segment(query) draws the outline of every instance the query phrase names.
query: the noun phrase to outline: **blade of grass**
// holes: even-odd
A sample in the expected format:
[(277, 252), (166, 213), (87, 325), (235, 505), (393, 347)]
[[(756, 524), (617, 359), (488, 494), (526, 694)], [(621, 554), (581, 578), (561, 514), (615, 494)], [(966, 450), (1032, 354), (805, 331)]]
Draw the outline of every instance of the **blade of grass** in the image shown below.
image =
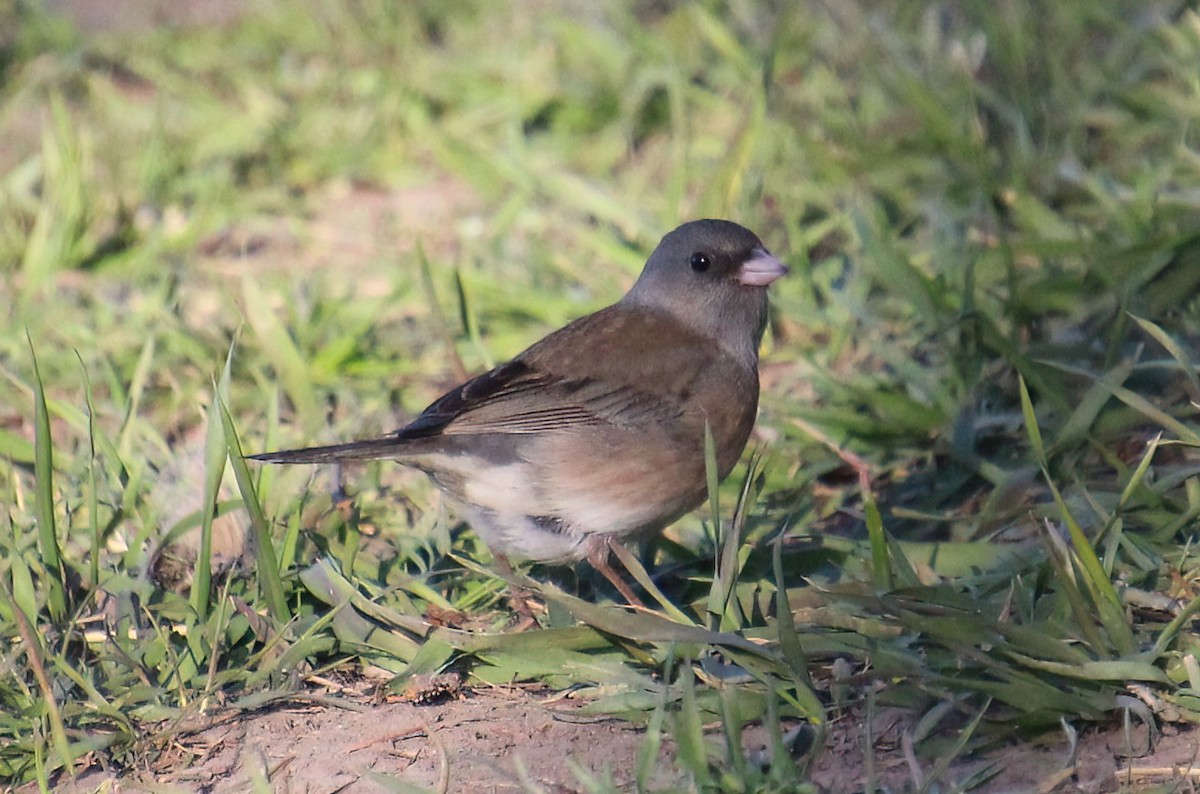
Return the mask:
[(719, 698), (721, 710), (720, 715), (725, 748), (725, 769), (732, 772), (736, 780), (746, 780), (748, 772), (745, 755), (742, 748), (742, 721), (738, 714), (737, 701), (742, 694), (734, 687), (724, 687), (719, 690)]
[(24, 464), (32, 464), (35, 459), (34, 445), (27, 440), (7, 430), (0, 429), (0, 457)]
[(81, 356), (75, 351), (81, 368), (88, 416), (87, 504), (87, 511), (91, 532), (92, 543), (89, 564), (90, 580), (88, 585), (92, 588), (97, 588), (99, 584), (99, 568), (101, 552), (101, 532), (97, 489), (96, 466), (96, 445), (95, 410), (91, 382)]
[(1090, 379), (1104, 388), (1113, 396), (1149, 419), (1175, 434), (1179, 439), (1191, 445), (1200, 446), (1200, 434), (1152, 403), (1148, 398), (1126, 387), (1110, 382), (1106, 375), (1098, 377), (1090, 371), (1060, 362), (1044, 361), (1043, 363), (1069, 373)]
[(1200, 596), (1196, 596), (1166, 625), (1160, 633), (1155, 643), (1153, 654), (1153, 658), (1160, 658), (1168, 649), (1170, 644), (1191, 621), (1196, 614), (1200, 613)]
[(1056, 572), (1055, 584), (1063, 593), (1088, 646), (1093, 654), (1106, 655), (1106, 646), (1094, 624), (1094, 614), (1077, 583), (1077, 573), (1069, 547), (1048, 519), (1043, 526), (1050, 558)]
[(714, 632), (700, 626), (676, 623), (659, 614), (648, 612), (631, 613), (609, 607), (599, 606), (570, 595), (550, 583), (540, 583), (526, 576), (514, 575), (512, 581), (548, 599), (558, 601), (578, 619), (604, 632), (642, 642), (706, 644), (733, 648), (748, 652), (765, 660), (774, 661), (772, 649), (757, 644), (735, 634)]
[(433, 326), (438, 335), (442, 337), (443, 346), (452, 366), (452, 372), (457, 380), (467, 381), (469, 373), (454, 342), (454, 335), (439, 301), (433, 278), (431, 264), (422, 243), (417, 241), (416, 252), (421, 286), (431, 313)]
[(698, 789), (703, 789), (712, 783), (703, 733), (703, 721), (697, 701), (695, 677), (689, 659), (684, 659), (680, 666), (679, 679), (677, 683), (680, 693), (680, 710), (675, 715), (673, 736), (675, 740), (677, 757), (682, 766), (690, 772), (694, 786)]
[(34, 632), (22, 609), (18, 608), (4, 578), (0, 576), (0, 585), (3, 589), (3, 597), (12, 610), (15, 619), (17, 631), (25, 650), (25, 656), (33, 673), (42, 697), (43, 707), (50, 722), (52, 742), (61, 762), (74, 778), (74, 758), (67, 738), (66, 729), (54, 690), (46, 671), (45, 652), (42, 646), (40, 635)]
[(464, 332), (477, 352), (484, 364), (485, 368), (491, 369), (494, 365), (494, 361), (485, 344), (480, 333), (476, 310), (461, 268), (455, 267), (454, 272), (454, 282), (460, 310), (460, 319)]
[(923, 794), (934, 789), (955, 760), (960, 757), (991, 705), (993, 699), (988, 697), (973, 718), (959, 733), (952, 747), (939, 758), (931, 770), (920, 790)]
[(208, 631), (208, 643), (209, 653), (207, 677), (199, 699), (199, 706), (202, 710), (206, 710), (208, 706), (208, 700), (212, 697), (216, 683), (216, 679), (222, 657), (222, 639), (227, 633), (229, 626), (229, 610), (230, 602), (229, 593), (232, 577), (225, 577), (220, 595), (217, 600), (216, 611), (209, 618), (207, 627)]
[[(223, 426), (217, 409), (218, 387), (214, 382), (207, 419), (204, 452), (204, 473), (200, 535), (189, 600), (200, 624), (206, 622), (211, 599), (212, 531), (220, 487), (225, 469), (226, 445)], [(195, 632), (189, 632), (189, 636), (200, 636)]]
[(725, 559), (726, 535), (730, 534), (721, 519), (719, 507), (719, 472), (716, 458), (715, 441), (709, 425), (706, 420), (704, 435), (704, 454), (710, 523), (712, 528), (712, 539), (714, 551), (713, 570), (713, 582), (710, 588), (707, 607), (707, 624), (710, 630), (716, 631), (722, 629), (723, 619), (732, 587), (728, 580), (729, 572), (725, 567)]
[(663, 609), (673, 620), (683, 625), (692, 626), (697, 625), (688, 615), (680, 610), (660, 589), (646, 570), (639, 559), (622, 544), (614, 543), (611, 547), (612, 554), (643, 588)]
[(269, 612), (279, 626), (286, 625), (292, 618), (284, 593), (279, 565), (273, 544), (269, 525), (265, 517), (253, 483), (253, 479), (245, 462), (240, 443), (232, 418), (224, 401), (217, 395), (217, 403), (224, 432), (228, 458), (250, 519), (253, 535), (253, 552), (256, 559), (256, 572), (260, 589), (265, 595)]
[(137, 727), (128, 714), (115, 705), (98, 690), (92, 680), (73, 666), (72, 661), (59, 652), (50, 657), (59, 674), (69, 679), (88, 696), (88, 709), (104, 716), (118, 726), (122, 732), (131, 737), (136, 734)]
[(807, 659), (796, 630), (794, 613), (791, 607), (783, 571), (782, 548), (785, 531), (781, 531), (772, 543), (772, 558), (773, 572), (776, 585), (776, 603), (777, 629), (780, 651), (790, 673), (796, 692), (796, 698), (808, 720), (813, 724), (824, 725), (828, 719), (824, 707), (813, 687)]
[[(639, 794), (649, 791), (648, 782), (654, 770), (662, 744), (663, 732), (670, 695), (670, 688), (663, 685), (659, 701), (646, 726), (644, 741), (638, 746), (635, 771), (635, 786)], [(662, 679), (667, 682), (675, 665), (674, 649), (672, 648), (662, 665)]]
[[(1074, 444), (1086, 438), (1088, 433), (1112, 397), (1110, 388), (1105, 384), (1097, 383), (1092, 384), (1078, 401), (1065, 422), (1060, 426), (1057, 436), (1050, 446), (1047, 456), (1053, 456), (1056, 452), (1068, 449)], [(1134, 361), (1123, 361), (1107, 372), (1105, 379), (1107, 383), (1124, 383), (1134, 370)]]
[[(320, 422), (322, 414), (304, 358), (291, 337), (273, 312), (263, 309), (247, 312), (248, 320), (266, 354), (266, 358), (272, 363), (285, 390), (298, 415), (302, 427), (309, 430), (316, 428)], [(253, 307), (266, 307), (272, 305), (252, 278), (247, 277), (243, 281), (246, 305)]]
[(1147, 443), (1145, 452), (1122, 491), (1117, 503), (1117, 511), (1127, 505), (1138, 489), (1144, 482), (1147, 473), (1157, 450), (1163, 434), (1159, 432)]
[(6, 561), (9, 567), (8, 573), (11, 578), (11, 591), (14, 608), (21, 610), (29, 622), (36, 623), (39, 612), (37, 591), (30, 566), (25, 557), (14, 549), (9, 549)]
[(51, 123), (43, 130), (41, 157), (43, 182), (38, 209), (21, 258), (20, 271), (33, 292), (45, 286), (55, 271), (77, 264), (79, 255), (79, 238), (86, 229), (89, 200), (86, 175), (88, 166), (86, 130), (72, 118), (70, 109), (61, 92), (53, 90), (48, 100)]
[[(1096, 605), (1101, 623), (1121, 656), (1133, 653), (1135, 643), (1132, 631), (1127, 621), (1121, 600), (1094, 549), (1063, 498), (1049, 471), (1049, 464), (1029, 392), (1023, 379), (1019, 379), (1020, 398), (1028, 436), (1035, 456), (1038, 461), (1061, 517), (1071, 537), (1074, 557), (1079, 561), (1083, 580)], [(1095, 651), (1099, 653), (1103, 650), (1098, 646)]]
[(35, 458), (34, 464), (35, 486), (35, 502), (40, 553), (47, 573), (46, 590), (47, 606), (51, 619), (56, 623), (62, 621), (67, 615), (66, 579), (57, 532), (54, 510), (53, 453), (49, 416), (42, 380), (32, 339), (27, 335), (34, 375), (34, 398)]
[[(330, 606), (335, 606), (347, 600), (351, 601), (356, 610), (378, 623), (402, 630), (416, 639), (424, 639), (429, 635), (430, 624), (420, 617), (402, 613), (373, 601), (365, 596), (343, 575), (329, 558), (322, 558), (300, 571), (298, 579), (315, 597)], [(450, 609), (450, 604), (439, 604), (445, 608)]]
[(122, 459), (130, 458), (135, 420), (139, 414), (139, 408), (149, 378), (156, 348), (156, 339), (152, 334), (145, 341), (129, 385), (126, 409), (121, 428), (118, 434), (117, 447)]
[(873, 493), (868, 490), (863, 492), (864, 509), (871, 552), (873, 585), (878, 590), (886, 592), (894, 589), (893, 570), (888, 540), (884, 529), (881, 515)]
[(1186, 350), (1159, 326), (1149, 320), (1130, 314), (1131, 317), (1139, 327), (1163, 347), (1180, 365), (1179, 371), (1188, 379), (1194, 399), (1200, 396), (1200, 375), (1197, 370)]

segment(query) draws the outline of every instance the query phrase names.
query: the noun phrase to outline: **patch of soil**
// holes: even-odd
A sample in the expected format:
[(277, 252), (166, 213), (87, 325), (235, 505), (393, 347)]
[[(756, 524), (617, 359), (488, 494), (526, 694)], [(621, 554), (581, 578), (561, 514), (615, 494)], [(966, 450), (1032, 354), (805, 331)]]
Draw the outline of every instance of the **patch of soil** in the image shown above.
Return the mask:
[[(98, 791), (250, 792), (258, 780), (278, 792), (392, 791), (398, 782), (432, 791), (523, 792), (584, 792), (586, 776), (632, 792), (638, 755), (646, 740), (642, 728), (620, 720), (584, 713), (582, 701), (536, 687), (449, 689), (429, 697), (409, 695), (384, 702), (353, 695), (338, 698), (295, 700), (254, 712), (224, 712), (177, 734), (162, 755), (147, 761), (142, 770), (113, 776), (93, 769), (57, 790), (74, 794)], [(957, 759), (936, 781), (943, 790), (955, 790), (973, 780), (974, 792), (1067, 792), (1083, 794), (1149, 790), (1195, 791), (1200, 780), (1200, 728), (1167, 724), (1150, 752), (1143, 747), (1132, 756), (1122, 727), (1085, 729), (1073, 753), (1064, 733), (997, 747), (982, 755)], [(932, 761), (912, 758), (904, 749), (905, 718), (897, 712), (878, 715), (874, 728), (873, 771), (869, 769), (864, 722), (851, 716), (834, 721), (810, 773), (818, 792), (845, 794), (867, 791), (870, 779), (878, 791), (912, 792), (931, 781)], [(673, 745), (665, 741), (651, 782), (651, 791), (687, 785), (687, 776), (671, 769)], [(747, 731), (744, 739), (749, 756), (762, 747), (761, 732)]]
[[(569, 792), (584, 790), (573, 764), (598, 780), (607, 779), (625, 791), (633, 787), (636, 754), (644, 739), (643, 731), (625, 721), (583, 713), (580, 702), (546, 690), (517, 688), (466, 689), (444, 702), (419, 705), (411, 701), (370, 703), (358, 698), (342, 699), (342, 708), (315, 702), (293, 702), (257, 712), (216, 715), (207, 726), (177, 736), (162, 757), (153, 760), (142, 772), (113, 776), (92, 772), (59, 789), (66, 792), (95, 791), (105, 786), (113, 792), (171, 788), (197, 792), (251, 792), (254, 779), (270, 781), (271, 790), (291, 792), (390, 791), (397, 780), (434, 791), (464, 791), (468, 785), (478, 792), (526, 791)], [(654, 779), (657, 788), (671, 784), (664, 770)]]
[[(1047, 733), (1030, 740), (1001, 742), (983, 752), (958, 758), (940, 775), (934, 775), (936, 759), (918, 758), (906, 745), (905, 734), (913, 729), (913, 714), (893, 708), (877, 714), (869, 733), (862, 715), (853, 713), (832, 720), (824, 750), (816, 759), (810, 778), (820, 791), (830, 794), (854, 794), (868, 790), (871, 779), (879, 790), (890, 792), (912, 792), (936, 780), (935, 790), (967, 790), (984, 794), (1000, 794), (1010, 792), (1058, 792), (1074, 794), (1100, 794), (1119, 791), (1141, 791), (1165, 785), (1165, 790), (1194, 792), (1200, 782), (1200, 727), (1187, 724), (1168, 724), (1156, 729), (1152, 743), (1146, 726), (1135, 722), (1128, 734), (1123, 726), (1074, 726), (1080, 731), (1073, 750), (1067, 732)], [(942, 735), (952, 739), (953, 731), (942, 731)], [(873, 742), (873, 754), (866, 750), (869, 741)]]

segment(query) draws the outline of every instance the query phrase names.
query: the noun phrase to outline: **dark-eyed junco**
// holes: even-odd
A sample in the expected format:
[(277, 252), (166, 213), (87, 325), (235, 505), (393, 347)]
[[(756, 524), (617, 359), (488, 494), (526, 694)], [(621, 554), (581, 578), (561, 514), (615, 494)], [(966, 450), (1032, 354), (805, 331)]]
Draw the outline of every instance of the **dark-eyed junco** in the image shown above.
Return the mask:
[(750, 230), (726, 220), (703, 220), (687, 223), (663, 237), (637, 281), (620, 301), (552, 333), (511, 360), (443, 395), (407, 426), (383, 437), (329, 446), (259, 454), (253, 459), (275, 463), (316, 463), (387, 458), (426, 471), (457, 505), (495, 555), (558, 564), (586, 558), (633, 604), (639, 600), (608, 562), (611, 544), (656, 532), (700, 504), (706, 495), (705, 434), (707, 424), (714, 439), (719, 477), (724, 478), (736, 464), (755, 422), (758, 399), (758, 349), (767, 321), (767, 286), (789, 271)]

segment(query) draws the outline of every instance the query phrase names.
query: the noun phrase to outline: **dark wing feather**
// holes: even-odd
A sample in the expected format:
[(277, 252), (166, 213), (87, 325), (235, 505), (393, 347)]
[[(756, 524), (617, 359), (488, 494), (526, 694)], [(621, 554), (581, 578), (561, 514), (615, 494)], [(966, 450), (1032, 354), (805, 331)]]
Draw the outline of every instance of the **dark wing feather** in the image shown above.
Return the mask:
[(440, 434), (453, 422), (471, 409), (493, 400), (510, 399), (515, 396), (526, 394), (539, 387), (540, 378), (523, 362), (518, 359), (501, 365), (468, 381), (439, 398), (427, 407), (417, 419), (394, 434), (395, 439), (402, 440), (426, 438)]
[(539, 372), (520, 358), (476, 378), (438, 399), (412, 423), (396, 433), (396, 440), (414, 440), (439, 435), (465, 435), (490, 433), (532, 434), (560, 430), (576, 426), (605, 424), (630, 425), (650, 419), (668, 420), (678, 414), (678, 409), (629, 385), (605, 383), (588, 377), (564, 378)]
[[(628, 311), (619, 304), (572, 323), (542, 340), (513, 360), (467, 382), (436, 400), (414, 422), (385, 437), (327, 447), (271, 453), (253, 457), (264, 461), (306, 463), (388, 457), (427, 446), (420, 443), (442, 437), (493, 434), (538, 434), (582, 426), (609, 425), (634, 429), (675, 423), (683, 414), (690, 394), (705, 390), (706, 373), (715, 360), (710, 343), (681, 327), (673, 319), (645, 311)], [(752, 413), (757, 391), (747, 400)], [(757, 386), (750, 369), (751, 386)]]

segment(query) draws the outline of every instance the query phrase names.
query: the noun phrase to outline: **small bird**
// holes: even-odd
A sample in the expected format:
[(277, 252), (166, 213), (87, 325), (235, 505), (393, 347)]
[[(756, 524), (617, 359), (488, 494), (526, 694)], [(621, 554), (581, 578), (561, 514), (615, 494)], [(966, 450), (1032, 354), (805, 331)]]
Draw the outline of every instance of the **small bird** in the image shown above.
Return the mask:
[(586, 558), (633, 605), (641, 602), (608, 562), (612, 544), (646, 538), (701, 504), (706, 495), (705, 427), (713, 436), (719, 478), (727, 476), (742, 453), (755, 422), (759, 393), (758, 350), (767, 322), (767, 286), (789, 271), (751, 231), (733, 222), (709, 219), (686, 223), (662, 238), (630, 291), (615, 304), (574, 321), (539, 341), (510, 361), (472, 379), (436, 400), (413, 423), (382, 437), (334, 445), (253, 455), (252, 459), (273, 463), (320, 463), (387, 458), (424, 471), (455, 501), (466, 519), (504, 566), (511, 557), (544, 563), (569, 563)]

